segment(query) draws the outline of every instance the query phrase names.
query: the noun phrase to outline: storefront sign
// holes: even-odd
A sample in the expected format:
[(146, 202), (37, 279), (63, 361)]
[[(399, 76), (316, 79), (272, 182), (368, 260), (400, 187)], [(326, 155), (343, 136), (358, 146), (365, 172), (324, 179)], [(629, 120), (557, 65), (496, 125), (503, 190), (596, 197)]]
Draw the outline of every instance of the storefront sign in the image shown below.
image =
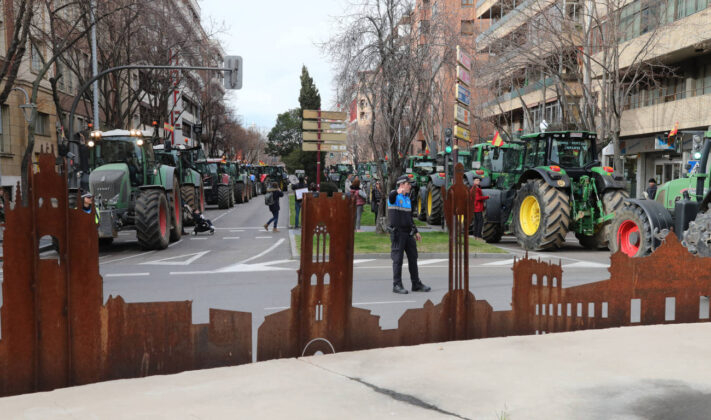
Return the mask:
[(471, 106), (471, 95), (470, 90), (461, 84), (457, 83), (456, 86), (456, 97), (458, 101), (467, 107)]
[(469, 55), (465, 53), (461, 47), (457, 45), (457, 62), (467, 70), (469, 70), (472, 68), (471, 63), (471, 59)]
[(468, 142), (471, 141), (470, 135), (470, 131), (469, 130), (458, 125), (455, 125), (454, 130), (454, 134), (457, 138)]
[(457, 67), (457, 78), (466, 85), (469, 86), (471, 83), (471, 77), (469, 71), (459, 64)]
[(454, 109), (455, 110), (454, 117), (456, 121), (461, 123), (466, 126), (470, 126), (470, 112), (464, 107), (458, 104), (455, 104)]

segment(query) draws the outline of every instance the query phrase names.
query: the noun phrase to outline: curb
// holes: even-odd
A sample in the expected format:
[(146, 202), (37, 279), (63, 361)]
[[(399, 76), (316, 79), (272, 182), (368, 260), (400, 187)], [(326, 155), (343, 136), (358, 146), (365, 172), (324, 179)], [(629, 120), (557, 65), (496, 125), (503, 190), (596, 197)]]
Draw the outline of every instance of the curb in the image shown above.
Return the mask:
[(299, 259), (299, 255), (296, 248), (295, 237), (295, 235), (294, 230), (290, 229), (289, 230), (290, 247), (291, 255), (291, 259)]
[[(469, 258), (494, 258), (507, 256), (512, 254), (508, 252), (502, 253), (471, 253)], [(449, 254), (447, 253), (418, 253), (418, 259), (449, 259)], [(373, 253), (371, 254), (354, 254), (354, 258), (365, 258), (388, 259), (392, 256), (388, 253)]]

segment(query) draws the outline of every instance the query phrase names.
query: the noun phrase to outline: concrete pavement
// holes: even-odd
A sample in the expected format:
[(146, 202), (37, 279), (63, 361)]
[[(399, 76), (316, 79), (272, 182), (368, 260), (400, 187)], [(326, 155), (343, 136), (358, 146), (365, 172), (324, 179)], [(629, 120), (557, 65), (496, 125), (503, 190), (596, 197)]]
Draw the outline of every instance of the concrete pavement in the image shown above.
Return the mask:
[(687, 324), (645, 327), (635, 327), (533, 336), (452, 342), (272, 361), (242, 366), (110, 382), (0, 399), (0, 414), (7, 419), (223, 419), (246, 418), (284, 419), (373, 419), (396, 418), (419, 419), (457, 418), (462, 419), (704, 419), (711, 410), (711, 378), (708, 367), (708, 349), (711, 344), (711, 324)]

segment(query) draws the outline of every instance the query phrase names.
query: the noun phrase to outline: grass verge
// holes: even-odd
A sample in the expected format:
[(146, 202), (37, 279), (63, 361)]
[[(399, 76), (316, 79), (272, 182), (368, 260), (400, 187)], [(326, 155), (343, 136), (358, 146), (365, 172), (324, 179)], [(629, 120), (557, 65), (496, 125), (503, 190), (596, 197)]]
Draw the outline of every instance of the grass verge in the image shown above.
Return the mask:
[[(370, 204), (366, 204), (364, 207), (363, 213), (361, 217), (361, 226), (375, 226), (375, 213), (372, 212)], [(290, 219), (289, 226), (295, 226), (295, 195), (290, 193), (289, 197), (290, 213)], [(415, 219), (416, 226), (428, 226), (425, 222), (420, 221), (419, 219)]]
[[(362, 232), (355, 233), (354, 246), (354, 254), (385, 254), (390, 253), (390, 239), (388, 235), (380, 235), (374, 232)], [(417, 243), (418, 253), (447, 253), (449, 249), (449, 238), (447, 232), (422, 232), (422, 241)], [(471, 253), (505, 253), (505, 251), (495, 246), (482, 242), (471, 239), (469, 245)], [(301, 249), (301, 235), (298, 234), (294, 236), (298, 253)]]

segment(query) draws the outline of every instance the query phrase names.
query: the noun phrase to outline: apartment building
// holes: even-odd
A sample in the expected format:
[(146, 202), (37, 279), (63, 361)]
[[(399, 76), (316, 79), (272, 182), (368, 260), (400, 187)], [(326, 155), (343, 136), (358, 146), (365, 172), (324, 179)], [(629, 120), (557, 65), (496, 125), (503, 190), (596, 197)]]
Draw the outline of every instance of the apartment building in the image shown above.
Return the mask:
[[(648, 179), (654, 178), (661, 183), (683, 176), (688, 161), (692, 135), (706, 129), (711, 123), (711, 114), (707, 111), (711, 103), (711, 27), (711, 2), (704, 0), (633, 0), (620, 3), (619, 26), (620, 70), (632, 66), (641, 54), (646, 62), (653, 62), (662, 70), (646, 83), (638, 83), (630, 96), (625, 99), (620, 131), (624, 173), (629, 182), (631, 196), (641, 196)], [(476, 15), (479, 23), (488, 28), (476, 38), (476, 52), (489, 55), (490, 70), (479, 80), (490, 92), (490, 97), (478, 106), (479, 115), (490, 120), (510, 133), (538, 131), (541, 120), (570, 128), (580, 128), (580, 78), (566, 78), (565, 71), (552, 75), (546, 65), (538, 66), (524, 52), (533, 50), (542, 62), (548, 52), (550, 61), (566, 56), (567, 61), (575, 60), (574, 47), (584, 25), (584, 12), (589, 7), (600, 7), (600, 2), (552, 0), (478, 0)], [(558, 48), (549, 50), (536, 22), (544, 19), (549, 25), (554, 12), (563, 17), (568, 24), (558, 28), (571, 42), (566, 43), (573, 51)], [(666, 146), (667, 134), (677, 123), (681, 139), (681, 147)], [(606, 164), (612, 164), (612, 145), (601, 151)], [(591, 74), (595, 80), (595, 67)]]

